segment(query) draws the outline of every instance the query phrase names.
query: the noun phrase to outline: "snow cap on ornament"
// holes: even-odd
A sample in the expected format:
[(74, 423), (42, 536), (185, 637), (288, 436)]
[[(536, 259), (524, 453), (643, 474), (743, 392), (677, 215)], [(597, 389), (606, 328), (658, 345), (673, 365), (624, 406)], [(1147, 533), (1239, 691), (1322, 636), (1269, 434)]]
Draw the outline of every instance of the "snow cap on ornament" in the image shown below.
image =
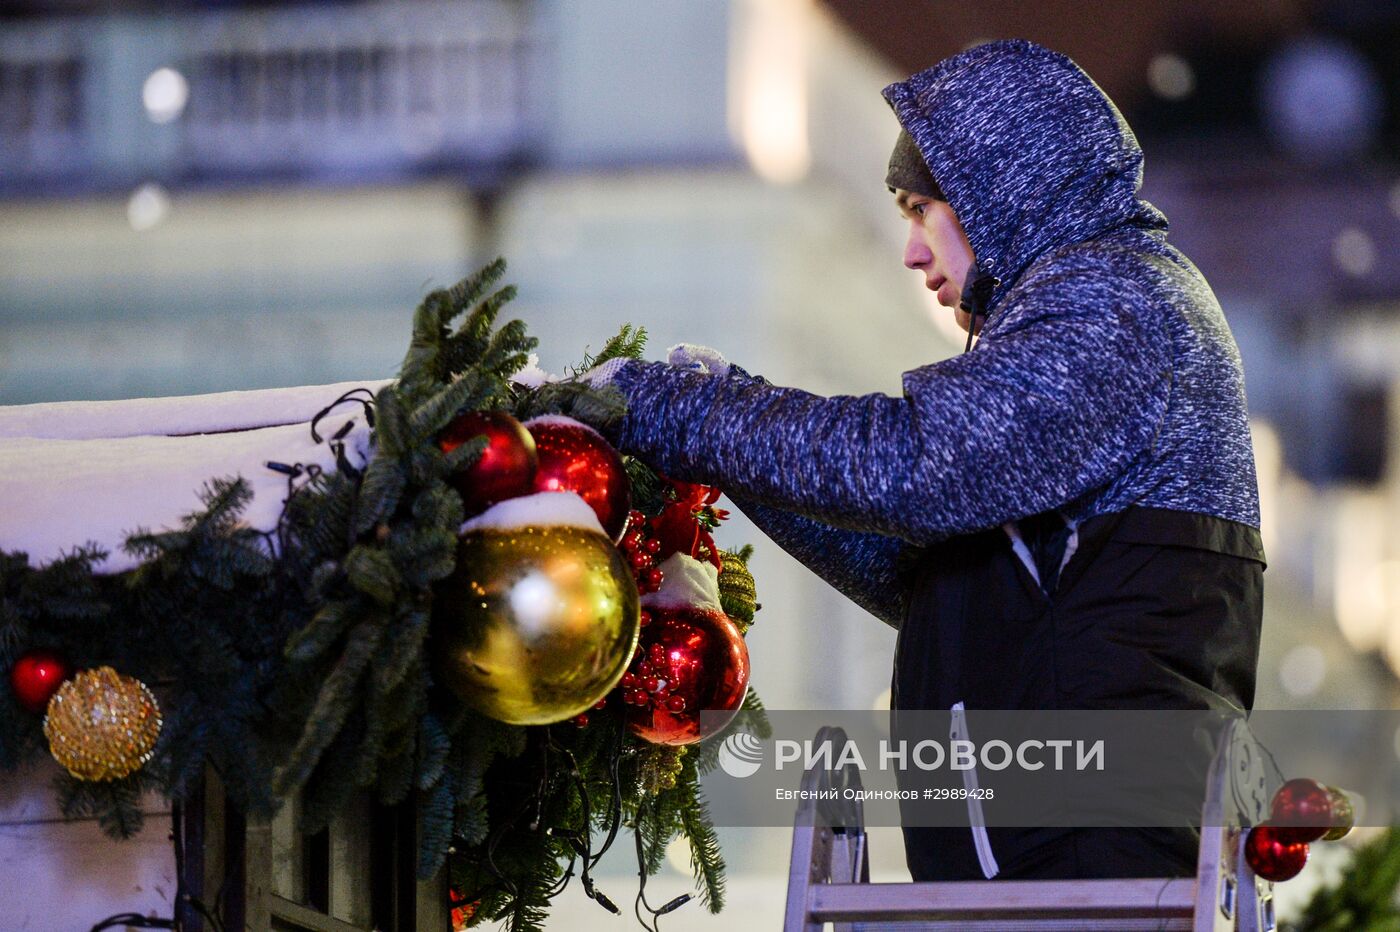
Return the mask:
[(479, 515), (464, 522), (459, 529), (459, 535), (477, 531), (498, 531), (505, 532), (530, 527), (572, 527), (597, 533), (606, 536), (594, 510), (578, 494), (571, 492), (541, 492), (501, 501)]
[(718, 577), (719, 573), (714, 565), (677, 552), (660, 564), (664, 576), (661, 586), (657, 591), (643, 595), (641, 599), (642, 607), (650, 609), (685, 609), (713, 611), (724, 615), (720, 600)]

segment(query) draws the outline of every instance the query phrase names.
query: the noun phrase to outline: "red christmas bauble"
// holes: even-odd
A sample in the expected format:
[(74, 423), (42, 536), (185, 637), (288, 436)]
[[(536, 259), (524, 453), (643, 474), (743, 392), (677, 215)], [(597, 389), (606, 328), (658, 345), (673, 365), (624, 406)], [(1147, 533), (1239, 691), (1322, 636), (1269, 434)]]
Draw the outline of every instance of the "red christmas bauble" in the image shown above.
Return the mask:
[(471, 466), (453, 475), (450, 481), (462, 497), (467, 515), (471, 516), (500, 501), (531, 493), (539, 464), (534, 437), (518, 420), (506, 413), (485, 411), (459, 415), (438, 435), (437, 444), (444, 453), (448, 453), (477, 436), (486, 435), (487, 444), (480, 458)]
[[(642, 628), (638, 649), (623, 681), (622, 700), (625, 704), (629, 730), (655, 744), (684, 745), (699, 741), (723, 728), (739, 710), (746, 693), (750, 673), (747, 645), (736, 627), (722, 612), (706, 609), (648, 607), (650, 621)], [(701, 710), (727, 710), (730, 715), (708, 717), (702, 727)]]
[(1281, 882), (1295, 877), (1303, 868), (1308, 858), (1309, 846), (1304, 842), (1290, 842), (1281, 837), (1277, 827), (1266, 823), (1251, 828), (1246, 839), (1245, 848), (1246, 861), (1257, 876), (1270, 882)]
[(43, 650), (30, 650), (17, 659), (11, 670), (10, 677), (12, 688), (17, 700), (28, 710), (34, 712), (42, 711), (50, 699), (72, 672), (66, 662), (54, 652)]
[(626, 525), (631, 505), (631, 487), (621, 456), (601, 435), (586, 425), (565, 417), (548, 416), (529, 421), (526, 426), (534, 437), (539, 464), (533, 485), (533, 492), (574, 492), (584, 499), (595, 512), (607, 536), (615, 542), (619, 541)]
[(1306, 778), (1295, 778), (1284, 783), (1273, 797), (1269, 822), (1283, 841), (1294, 843), (1315, 841), (1327, 833), (1333, 822), (1331, 795), (1327, 786), (1315, 780)]

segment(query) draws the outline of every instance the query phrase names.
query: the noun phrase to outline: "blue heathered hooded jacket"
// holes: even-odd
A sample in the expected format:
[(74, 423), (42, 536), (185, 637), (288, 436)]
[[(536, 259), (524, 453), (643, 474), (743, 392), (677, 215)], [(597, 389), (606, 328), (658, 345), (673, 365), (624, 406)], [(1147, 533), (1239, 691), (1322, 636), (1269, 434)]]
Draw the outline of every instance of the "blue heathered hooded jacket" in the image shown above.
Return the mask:
[(1188, 535), (1262, 562), (1257, 489), (1240, 357), (1218, 302), (1196, 266), (1166, 241), (1167, 219), (1139, 195), (1144, 157), (1132, 132), (1108, 97), (1070, 59), (1028, 42), (1013, 39), (974, 47), (883, 91), (963, 224), (979, 268), (999, 281), (986, 304), (989, 315), (973, 351), (904, 373), (902, 396), (821, 397), (736, 373), (720, 378), (655, 364), (629, 364), (617, 377), (630, 402), (619, 445), (678, 478), (718, 485), (779, 544), (852, 599), (893, 626), (903, 624), (912, 582), (903, 570), (920, 549), (955, 536), (1001, 527), (1054, 508), (1073, 526), (1136, 506), (1199, 516)]
[[(642, 362), (627, 364), (616, 377), (630, 404), (618, 438), (621, 447), (678, 478), (718, 485), (779, 544), (855, 601), (899, 629), (892, 681), (892, 709), (969, 709), (1251, 709), (1262, 615), (1263, 554), (1256, 483), (1240, 357), (1217, 300), (1195, 266), (1166, 241), (1167, 220), (1138, 195), (1144, 158), (1133, 134), (1104, 93), (1069, 59), (1025, 41), (1003, 41), (972, 48), (883, 92), (963, 224), (980, 271), (997, 282), (980, 296), (988, 315), (974, 350), (903, 374), (903, 396), (821, 397), (735, 372), (723, 378)], [(906, 857), (915, 881), (994, 877), (1190, 876), (1194, 871), (1196, 839), (1190, 829), (987, 828), (971, 794), (967, 829), (905, 826)]]

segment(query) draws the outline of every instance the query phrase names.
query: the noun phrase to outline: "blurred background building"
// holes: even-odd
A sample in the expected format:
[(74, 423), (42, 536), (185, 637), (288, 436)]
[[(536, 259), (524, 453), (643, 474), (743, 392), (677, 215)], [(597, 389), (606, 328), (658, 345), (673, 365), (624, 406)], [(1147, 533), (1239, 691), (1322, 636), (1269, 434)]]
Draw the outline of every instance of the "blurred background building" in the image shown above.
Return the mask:
[[(558, 372), (628, 322), (647, 326), (655, 353), (680, 340), (713, 345), (752, 371), (820, 393), (898, 392), (900, 372), (959, 351), (960, 333), (900, 260), (905, 231), (882, 181), (897, 127), (879, 92), (883, 86), (975, 42), (1026, 36), (1071, 55), (1109, 92), (1137, 131), (1147, 154), (1145, 195), (1171, 218), (1173, 240), (1203, 271), (1218, 294), (1245, 360), (1270, 564), (1258, 708), (1393, 708), (1400, 704), (1400, 433), (1394, 428), (1400, 357), (1400, 7), (1386, 0), (952, 3), (945, 0), (393, 0), (322, 4), (30, 0), (0, 3), (0, 404), (174, 394), (387, 377), (396, 371), (417, 299), (503, 253), (521, 293), (511, 308), (541, 340), (542, 367)], [(885, 704), (895, 632), (839, 597), (738, 519), (725, 529), (727, 543), (753, 539), (763, 610), (750, 637), (755, 686), (771, 708), (877, 708)], [(733, 912), (771, 928), (780, 912), (787, 832), (726, 830)], [(899, 880), (904, 864), (897, 830), (875, 838), (876, 873)], [(580, 902), (564, 928), (615, 927), (612, 916)], [(716, 927), (696, 904), (667, 918), (674, 929)], [(1280, 888), (1281, 910), (1305, 891), (1308, 875)], [(636, 867), (610, 857), (618, 896)], [(661, 889), (689, 887), (684, 855)]]

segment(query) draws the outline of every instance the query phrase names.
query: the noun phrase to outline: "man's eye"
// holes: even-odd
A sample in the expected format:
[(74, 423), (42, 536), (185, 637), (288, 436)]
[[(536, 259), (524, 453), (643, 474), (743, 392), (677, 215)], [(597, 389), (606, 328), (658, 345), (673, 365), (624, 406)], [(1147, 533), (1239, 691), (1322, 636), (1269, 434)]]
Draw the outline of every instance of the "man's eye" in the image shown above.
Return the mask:
[(913, 204), (911, 208), (913, 212), (922, 217), (925, 213), (927, 205), (926, 203)]

